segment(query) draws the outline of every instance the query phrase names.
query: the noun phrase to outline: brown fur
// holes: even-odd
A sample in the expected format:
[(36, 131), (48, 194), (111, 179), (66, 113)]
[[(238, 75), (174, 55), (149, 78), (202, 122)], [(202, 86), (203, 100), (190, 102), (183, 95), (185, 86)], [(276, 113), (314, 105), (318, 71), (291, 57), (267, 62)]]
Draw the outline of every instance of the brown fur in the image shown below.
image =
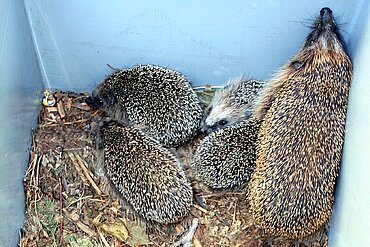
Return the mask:
[(263, 120), (258, 138), (256, 168), (249, 186), (251, 208), (252, 214), (256, 224), (271, 234), (295, 238), (299, 238), (309, 235), (325, 224), (331, 216), (334, 197), (335, 180), (338, 174), (344, 136), (344, 132), (347, 104), (350, 84), (352, 77), (352, 65), (342, 46), (337, 35), (334, 21), (334, 29), (324, 30), (319, 29), (330, 26), (323, 22), (321, 15), (316, 22), (312, 32), (308, 37), (300, 50), (282, 69), (271, 81), (262, 93), (257, 106), (256, 115)]

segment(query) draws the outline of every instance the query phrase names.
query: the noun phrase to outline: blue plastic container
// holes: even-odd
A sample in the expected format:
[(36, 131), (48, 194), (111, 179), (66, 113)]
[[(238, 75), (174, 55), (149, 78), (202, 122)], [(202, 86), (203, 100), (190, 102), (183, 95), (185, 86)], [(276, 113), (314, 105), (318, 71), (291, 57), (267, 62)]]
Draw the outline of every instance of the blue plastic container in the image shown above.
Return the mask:
[(251, 75), (260, 79), (267, 79), (296, 52), (309, 31), (309, 26), (322, 7), (330, 7), (335, 15), (354, 66), (354, 77), (350, 94), (343, 159), (329, 236), (329, 246), (370, 246), (370, 130), (369, 126), (370, 120), (370, 75), (369, 2), (365, 0), (322, 0), (300, 1), (285, 0), (277, 1), (267, 0), (197, 1), (193, 0), (183, 1), (169, 0), (157, 1), (25, 0), (0, 0), (0, 7), (0, 175), (0, 246), (17, 246), (19, 231), (24, 221), (24, 195), (22, 182), (28, 160), (28, 150), (30, 146), (31, 130), (35, 125), (40, 105), (41, 91), (46, 88), (80, 91), (90, 91), (106, 75), (112, 72), (105, 64), (109, 63), (114, 67), (129, 67), (138, 63), (166, 66), (182, 72), (196, 85), (212, 84), (221, 85), (229, 78), (242, 74)]

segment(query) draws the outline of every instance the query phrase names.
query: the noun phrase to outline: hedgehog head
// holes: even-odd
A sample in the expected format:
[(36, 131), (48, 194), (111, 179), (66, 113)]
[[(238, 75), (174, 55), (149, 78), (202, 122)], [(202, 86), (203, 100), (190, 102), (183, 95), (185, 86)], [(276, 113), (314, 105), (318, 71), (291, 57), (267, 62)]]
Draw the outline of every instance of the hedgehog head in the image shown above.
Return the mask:
[(109, 84), (103, 82), (98, 85), (93, 91), (90, 97), (87, 98), (85, 102), (90, 106), (94, 108), (100, 108), (107, 112), (107, 114), (111, 117), (115, 119), (120, 119), (125, 122), (127, 121), (127, 114), (122, 104), (119, 103), (116, 96), (113, 92), (113, 90), (109, 87), (108, 86)]
[(320, 14), (316, 19), (311, 28), (312, 30), (306, 38), (298, 53), (291, 59), (286, 68), (282, 73), (283, 74), (290, 76), (304, 75), (309, 74), (316, 80), (317, 72), (312, 73), (312, 68), (320, 68), (321, 76), (325, 73), (325, 76), (329, 75), (327, 67), (328, 68), (334, 65), (342, 71), (346, 70), (348, 66), (353, 67), (346, 53), (338, 31), (336, 23), (330, 8), (326, 7), (321, 9)]
[(303, 45), (297, 55), (291, 60), (291, 65), (294, 70), (307, 69), (311, 68), (313, 65), (321, 63), (326, 60), (322, 58), (325, 57), (327, 61), (341, 61), (337, 59), (341, 57), (346, 57), (342, 41), (338, 32), (337, 26), (334, 18), (332, 14), (332, 10), (327, 7), (321, 8), (320, 15), (316, 19), (312, 27), (311, 26), (311, 31), (305, 40)]
[(239, 122), (250, 117), (252, 113), (254, 100), (263, 83), (259, 81), (255, 80), (246, 79), (241, 76), (241, 77), (232, 78), (222, 90), (217, 91), (212, 101), (205, 111), (200, 130), (204, 133), (209, 133), (219, 129), (221, 129)]
[(117, 100), (111, 89), (107, 87), (104, 83), (101, 83), (94, 89), (91, 96), (86, 99), (86, 103), (91, 106), (95, 108), (104, 108), (113, 106), (117, 101)]
[(335, 20), (334, 20), (331, 9), (327, 7), (321, 8), (320, 15), (316, 19), (312, 27), (312, 31), (311, 32), (306, 39), (304, 43), (304, 48), (308, 49), (319, 48), (328, 51), (334, 51), (338, 52), (342, 47), (342, 43), (339, 36)]
[(223, 102), (223, 103), (211, 105), (206, 109), (204, 118), (203, 118), (201, 126), (201, 132), (206, 133), (210, 133), (218, 129), (221, 129), (234, 124), (244, 119), (248, 118), (251, 114), (251, 110), (246, 107), (239, 107), (235, 105), (230, 104), (230, 102)]

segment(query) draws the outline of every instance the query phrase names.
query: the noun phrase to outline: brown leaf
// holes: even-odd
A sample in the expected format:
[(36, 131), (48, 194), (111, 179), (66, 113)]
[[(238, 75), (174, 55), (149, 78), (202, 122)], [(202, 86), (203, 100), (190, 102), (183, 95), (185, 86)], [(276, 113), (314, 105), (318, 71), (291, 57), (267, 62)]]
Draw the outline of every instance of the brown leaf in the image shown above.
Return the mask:
[(99, 214), (95, 219), (94, 217), (93, 223), (97, 228), (105, 233), (110, 235), (114, 237), (123, 242), (125, 242), (129, 236), (128, 230), (127, 229), (124, 223), (124, 219), (120, 219), (120, 222), (116, 223), (112, 223), (106, 224), (100, 222), (101, 216), (103, 215)]

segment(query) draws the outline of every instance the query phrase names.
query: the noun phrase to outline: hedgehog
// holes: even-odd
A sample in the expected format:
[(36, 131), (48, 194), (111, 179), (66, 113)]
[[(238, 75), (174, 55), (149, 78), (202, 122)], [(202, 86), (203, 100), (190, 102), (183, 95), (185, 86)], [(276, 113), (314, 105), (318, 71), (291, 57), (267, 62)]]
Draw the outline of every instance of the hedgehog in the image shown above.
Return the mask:
[(264, 84), (264, 82), (253, 79), (247, 79), (241, 76), (229, 80), (225, 87), (221, 90), (217, 91), (209, 106), (205, 109), (205, 113), (203, 117), (200, 130), (204, 133), (210, 133), (214, 131), (237, 123), (250, 117), (253, 111), (253, 105), (254, 101)]
[(192, 204), (193, 192), (179, 161), (172, 153), (165, 148), (155, 139), (145, 134), (139, 127), (131, 126), (124, 122), (110, 119), (100, 121), (96, 138), (98, 158), (99, 163), (95, 169), (102, 170), (110, 185), (108, 190), (109, 194), (118, 195), (121, 200), (133, 210), (135, 215), (149, 223), (156, 223), (165, 224), (177, 222), (187, 215)]
[(252, 215), (256, 225), (273, 235), (294, 238), (302, 238), (311, 234), (325, 226), (331, 216), (334, 197), (335, 182), (338, 175), (344, 138), (346, 112), (350, 86), (352, 78), (352, 64), (344, 49), (331, 10), (326, 7), (321, 9), (320, 14), (316, 19), (311, 31), (298, 52), (271, 80), (261, 93), (256, 105), (254, 116), (262, 121), (257, 141), (256, 152), (256, 167), (249, 185), (249, 198)]
[(200, 180), (205, 184), (214, 189), (224, 189), (242, 185), (249, 181), (250, 178), (255, 166), (255, 144), (259, 128), (259, 121), (253, 117), (242, 121), (236, 124), (228, 126), (213, 132), (205, 137), (200, 143), (194, 156), (191, 162), (191, 166), (196, 179)]
[(180, 73), (170, 69), (153, 65), (138, 65), (130, 68), (117, 71), (103, 80), (93, 91), (91, 97), (86, 98), (86, 103), (94, 107), (100, 107), (105, 110), (110, 117), (118, 120), (127, 119), (130, 124), (146, 126), (143, 129), (146, 133), (159, 141), (164, 147), (178, 146), (192, 139), (198, 131), (203, 114), (198, 97), (192, 88), (188, 80)]

